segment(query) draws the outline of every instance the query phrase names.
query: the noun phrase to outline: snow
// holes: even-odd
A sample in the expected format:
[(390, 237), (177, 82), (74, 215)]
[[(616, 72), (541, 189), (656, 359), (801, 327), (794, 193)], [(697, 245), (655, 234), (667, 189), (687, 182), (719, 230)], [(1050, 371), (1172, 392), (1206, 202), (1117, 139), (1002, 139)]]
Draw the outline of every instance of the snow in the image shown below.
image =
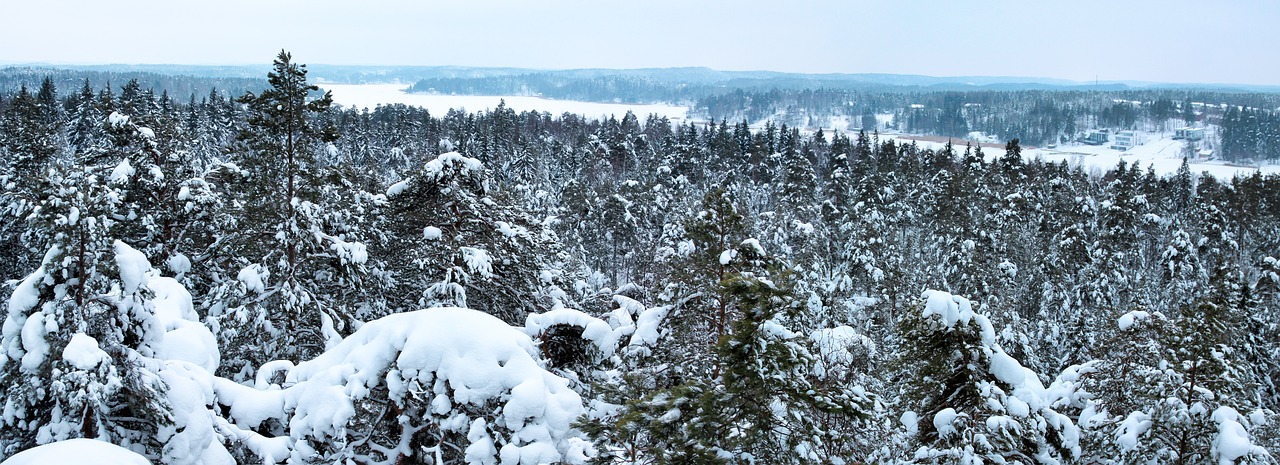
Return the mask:
[(869, 355), (874, 353), (874, 344), (869, 338), (856, 332), (854, 328), (844, 325), (833, 328), (826, 328), (815, 330), (809, 335), (816, 348), (819, 356), (819, 363), (817, 367), (823, 373), (829, 373), (834, 369), (847, 367), (855, 361), (855, 353), (852, 349), (859, 347), (864, 349), (856, 353)]
[[(164, 445), (163, 453), (166, 458), (165, 462), (172, 465), (211, 465), (233, 461), (230, 454), (222, 448), (220, 438), (215, 433), (213, 416), (206, 406), (206, 400), (212, 397), (211, 387), (201, 381), (202, 376), (190, 372), (188, 368), (180, 363), (170, 363), (158, 374), (167, 387), (165, 394), (171, 410), (173, 425), (164, 429), (160, 435)], [(162, 437), (171, 434), (168, 438)]]
[(131, 165), (128, 159), (126, 158), (112, 170), (109, 179), (112, 183), (121, 183), (126, 182), (135, 174), (136, 170)]
[(202, 368), (209, 372), (216, 372), (221, 360), (221, 355), (215, 336), (206, 326), (198, 322), (180, 320), (172, 325), (173, 329), (167, 331), (156, 353), (157, 357), (162, 359), (186, 362)]
[(919, 416), (913, 411), (906, 411), (900, 416), (899, 420), (906, 432), (910, 435), (914, 435), (918, 433), (918, 428)]
[(968, 325), (971, 321), (979, 327), (984, 346), (990, 347), (994, 345), (995, 336), (994, 329), (990, 322), (985, 316), (974, 312), (968, 299), (942, 291), (926, 290), (922, 296), (927, 301), (922, 315), (926, 318), (935, 315), (940, 317), (944, 326), (948, 328), (954, 328), (957, 324)]
[(470, 273), (477, 273), (485, 278), (489, 278), (493, 277), (492, 266), (492, 258), (487, 251), (481, 249), (469, 247), (460, 247), (464, 263), (466, 264)]
[(423, 170), (431, 182), (438, 181), (447, 167), (460, 168), (467, 171), (476, 172), (483, 172), (484, 168), (483, 163), (476, 159), (464, 156), (456, 152), (447, 152), (440, 155), (425, 164)]
[(265, 291), (265, 286), (263, 278), (261, 274), (261, 268), (257, 265), (252, 265), (242, 269), (237, 275), (237, 279), (245, 285), (248, 291), (260, 293)]
[(933, 424), (940, 437), (945, 437), (959, 432), (954, 425), (955, 420), (960, 416), (953, 408), (945, 408), (935, 414), (933, 420)]
[(733, 259), (737, 256), (737, 250), (730, 249), (722, 252), (719, 257), (719, 263), (722, 265), (726, 265), (730, 264)]
[(1117, 435), (1117, 443), (1126, 451), (1131, 451), (1136, 448), (1142, 435), (1151, 428), (1152, 424), (1150, 416), (1144, 412), (1140, 411), (1136, 411), (1128, 415), (1122, 422)]
[(559, 325), (567, 325), (582, 328), (582, 338), (593, 343), (606, 358), (613, 355), (622, 337), (632, 334), (635, 328), (630, 325), (620, 326), (616, 328), (605, 321), (591, 316), (581, 311), (564, 308), (559, 308), (539, 314), (531, 314), (526, 317), (525, 332), (532, 337), (537, 337), (551, 327)]
[[(289, 423), (291, 438), (334, 436), (354, 416), (353, 403), (363, 398), (385, 380), (391, 398), (399, 403), (419, 394), (409, 391), (410, 382), (444, 395), (451, 390), (452, 397), (433, 413), (444, 417), (440, 428), (470, 432), (469, 437), (481, 437), (474, 420), (462, 410), (447, 409), (447, 405), (469, 405), (491, 412), (501, 412), (480, 428), (505, 427), (511, 434), (499, 453), (505, 463), (547, 463), (563, 460), (568, 448), (566, 439), (575, 435), (570, 425), (583, 413), (582, 399), (568, 386), (568, 381), (544, 370), (538, 361), (539, 351), (527, 334), (486, 313), (460, 308), (434, 308), (398, 314), (369, 322), (329, 351), (288, 371), (283, 404), (263, 404), (266, 409), (281, 407), (295, 409)], [(467, 450), (485, 463), (492, 463), (492, 449), (483, 446)], [(241, 398), (261, 394), (234, 388)], [(497, 404), (502, 407), (497, 410), (484, 407)]]
[(151, 140), (155, 139), (155, 134), (153, 130), (149, 128), (145, 127), (137, 127), (137, 130), (140, 135), (145, 138)]
[(631, 346), (636, 347), (651, 346), (657, 343), (660, 336), (661, 325), (670, 311), (670, 307), (662, 306), (645, 309), (639, 313), (636, 322), (636, 328), (630, 342)]
[[(37, 312), (26, 318), (21, 330), (21, 344), (22, 348), (21, 365), (22, 371), (28, 373), (36, 373), (48, 355), (50, 346), (46, 339), (47, 332), (45, 319), (43, 313)], [(8, 351), (11, 358), (15, 355), (13, 351)]]
[(1249, 455), (1268, 456), (1267, 450), (1253, 444), (1248, 433), (1240, 422), (1240, 416), (1238, 412), (1230, 407), (1222, 406), (1215, 410), (1211, 417), (1218, 425), (1218, 432), (1213, 443), (1213, 451), (1218, 458), (1220, 465), (1233, 465), (1242, 457)]
[(202, 323), (193, 306), (191, 294), (175, 279), (156, 275), (154, 269), (147, 285), (154, 295), (152, 302), (156, 318), (166, 332), (157, 350), (156, 357), (165, 360), (173, 360), (187, 362), (198, 366), (211, 373), (216, 371), (221, 362), (221, 354), (214, 334)]
[(124, 294), (129, 295), (136, 293), (140, 287), (146, 287), (148, 283), (148, 272), (152, 268), (144, 254), (120, 240), (116, 240), (113, 245), (116, 263), (119, 270), (119, 275), (123, 285)]
[(1122, 315), (1117, 322), (1119, 327), (1122, 331), (1130, 329), (1135, 323), (1150, 317), (1150, 313), (1139, 310), (1134, 310)]
[(109, 115), (108, 120), (109, 124), (113, 127), (120, 127), (126, 125), (129, 121), (129, 117), (118, 112), (113, 112)]
[(439, 240), (442, 235), (442, 231), (440, 228), (432, 226), (426, 226), (423, 231), (423, 235), (424, 239), (429, 240)]
[[(1086, 171), (1095, 168), (1106, 170), (1115, 168), (1121, 160), (1130, 165), (1135, 163), (1144, 170), (1150, 166), (1159, 176), (1177, 172), (1183, 160), (1182, 141), (1173, 139), (1174, 132), (1170, 131), (1162, 133), (1137, 131), (1139, 135), (1145, 142), (1126, 151), (1115, 150), (1106, 145), (1098, 146), (1070, 143), (1063, 144), (1055, 149), (1036, 147), (1023, 147), (1022, 156), (1027, 160), (1042, 159), (1048, 162), (1066, 162), (1084, 167)], [(1264, 174), (1280, 174), (1280, 165), (1243, 166), (1230, 164), (1219, 160), (1190, 160), (1189, 166), (1193, 174), (1208, 173), (1218, 179), (1230, 179), (1235, 176), (1248, 176), (1259, 170)], [(915, 142), (921, 149), (941, 150), (946, 143), (912, 139), (919, 136), (881, 133), (881, 140), (895, 139), (903, 143)], [(1003, 148), (984, 148), (984, 154), (991, 160), (1003, 155)], [(964, 140), (957, 139), (952, 143), (957, 151), (964, 151)]]
[(451, 109), (471, 111), (491, 110), (504, 101), (507, 107), (518, 112), (529, 111), (547, 112), (557, 116), (567, 112), (591, 118), (606, 119), (610, 116), (622, 117), (628, 110), (642, 117), (652, 114), (664, 116), (674, 123), (687, 120), (688, 107), (664, 104), (632, 104), (598, 103), (549, 99), (525, 96), (474, 96), (415, 94), (405, 93), (406, 86), (402, 84), (362, 84), (356, 85), (322, 84), (323, 89), (332, 92), (335, 104), (358, 108), (374, 108), (378, 106), (398, 103), (425, 108), (434, 115), (443, 116)]
[(411, 184), (412, 178), (407, 178), (394, 184), (389, 187), (386, 192), (387, 197), (393, 197), (399, 195), (409, 188)]
[(14, 455), (0, 463), (4, 465), (72, 465), (95, 464), (120, 465), (152, 465), (145, 457), (122, 447), (107, 442), (90, 439), (76, 438), (44, 445), (32, 448)]
[(180, 276), (188, 272), (190, 272), (192, 264), (190, 260), (186, 255), (180, 253), (176, 253), (166, 260), (166, 264), (170, 271)]
[(47, 356), (49, 345), (45, 339), (45, 325), (43, 312), (30, 312), (40, 304), (40, 284), (48, 278), (45, 270), (49, 263), (58, 258), (62, 252), (56, 247), (52, 247), (46, 254), (40, 267), (20, 282), (11, 294), (8, 303), (8, 310), (0, 335), (0, 369), (11, 361), (21, 361), (23, 372), (30, 372), (36, 369)]
[(1017, 360), (1007, 354), (998, 346), (994, 346), (990, 358), (990, 372), (998, 379), (1010, 385), (1013, 391), (1007, 407), (1011, 413), (1017, 416), (1025, 416), (1029, 414), (1028, 407), (1037, 411), (1043, 408), (1046, 395), (1046, 390), (1035, 373), (1031, 370), (1022, 366)]
[(971, 302), (964, 297), (937, 290), (926, 290), (922, 295), (926, 300), (923, 316), (927, 319), (934, 315), (939, 316), (943, 325), (947, 328), (954, 328), (957, 324), (966, 325), (973, 321), (979, 328), (983, 344), (986, 348), (995, 346), (995, 334), (994, 329), (989, 320), (983, 315), (973, 312)]
[(105, 351), (100, 349), (97, 340), (83, 333), (76, 332), (63, 350), (62, 358), (76, 368), (83, 371), (95, 370), (102, 362), (111, 360), (109, 356)]
[(511, 225), (504, 221), (499, 221), (495, 223), (498, 227), (499, 232), (508, 238), (523, 237), (528, 237), (529, 233), (527, 229), (518, 225)]

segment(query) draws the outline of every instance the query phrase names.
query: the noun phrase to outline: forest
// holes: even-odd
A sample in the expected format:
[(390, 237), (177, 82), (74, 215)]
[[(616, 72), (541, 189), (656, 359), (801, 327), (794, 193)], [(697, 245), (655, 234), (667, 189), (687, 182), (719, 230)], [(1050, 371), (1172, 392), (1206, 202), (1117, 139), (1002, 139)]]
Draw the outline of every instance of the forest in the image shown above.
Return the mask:
[(1179, 127), (1220, 127), (1221, 159), (1234, 162), (1280, 160), (1280, 93), (1236, 89), (1186, 86), (1131, 87), (1120, 83), (1094, 86), (1053, 83), (993, 83), (978, 85), (921, 76), (870, 75), (793, 75), (781, 73), (718, 73), (700, 69), (592, 71), (520, 72), (514, 70), (483, 75), (467, 74), (438, 76), (416, 81), (407, 92), (470, 95), (535, 95), (549, 98), (601, 102), (678, 103), (690, 105), (692, 116), (710, 121), (745, 121), (754, 126), (769, 122), (804, 128), (837, 128), (850, 131), (889, 129), (902, 133), (967, 138), (975, 132), (1038, 146), (1074, 141), (1091, 129), (1136, 130), (1170, 133)]
[[(1106, 171), (1026, 158), (1012, 137), (1000, 154), (957, 144), (934, 150), (880, 138), (876, 131), (812, 131), (783, 123), (751, 128), (752, 106), (734, 102), (719, 123), (679, 123), (633, 113), (606, 119), (497, 109), (436, 115), (404, 104), (355, 109), (335, 107), (287, 52), (280, 52), (263, 86), (222, 92), (213, 78), (183, 77), (190, 93), (180, 98), (134, 81), (64, 86), (51, 77), (0, 97), (0, 273), (8, 296), (0, 348), (0, 459), (43, 444), (93, 437), (134, 450), (156, 463), (533, 464), (1025, 463), (1030, 464), (1273, 463), (1280, 433), (1280, 175), (1217, 179), (1184, 166), (1170, 176), (1124, 162)], [(1029, 93), (928, 94), (941, 102), (1014, 101), (1050, 115), (1108, 95)], [(1223, 120), (1249, 121), (1253, 148), (1276, 137), (1258, 111), (1242, 103)], [(1037, 124), (992, 102), (982, 124)], [(879, 97), (853, 94), (860, 115)], [(1172, 118), (1185, 97), (1160, 105)]]

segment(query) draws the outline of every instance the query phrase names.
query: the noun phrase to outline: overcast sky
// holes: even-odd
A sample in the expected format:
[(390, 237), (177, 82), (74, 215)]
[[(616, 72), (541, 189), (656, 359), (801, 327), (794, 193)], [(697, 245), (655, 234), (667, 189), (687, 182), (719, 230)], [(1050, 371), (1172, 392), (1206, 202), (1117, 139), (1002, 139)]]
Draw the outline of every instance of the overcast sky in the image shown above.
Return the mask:
[(1136, 1), (889, 0), (879, 1), (508, 0), (346, 0), (119, 0), (111, 1), (34, 0), (5, 2), (5, 24), (0, 29), (0, 63), (106, 64), (267, 64), (281, 48), (290, 50), (298, 62), (332, 64), (502, 66), (554, 69), (702, 66), (724, 70), (919, 74), (937, 76), (1010, 76), (1201, 83), (1280, 84), (1280, 2), (1268, 0)]

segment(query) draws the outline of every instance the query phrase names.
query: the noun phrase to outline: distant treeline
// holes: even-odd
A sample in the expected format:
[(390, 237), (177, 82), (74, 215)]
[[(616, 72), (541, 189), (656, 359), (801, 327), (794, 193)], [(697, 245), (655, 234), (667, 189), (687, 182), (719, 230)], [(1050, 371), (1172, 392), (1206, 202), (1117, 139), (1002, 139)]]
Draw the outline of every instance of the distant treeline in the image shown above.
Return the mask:
[(167, 94), (178, 100), (187, 100), (193, 96), (204, 96), (215, 90), (226, 96), (238, 96), (248, 92), (257, 92), (267, 87), (267, 80), (259, 78), (203, 76), (166, 74), (152, 72), (117, 70), (85, 70), (36, 67), (9, 67), (0, 69), (0, 95), (11, 95), (17, 92), (24, 86), (34, 91), (40, 87), (45, 78), (49, 78), (58, 89), (80, 89), (87, 80), (91, 88), (98, 89), (110, 86), (118, 88), (131, 81), (136, 81), (141, 88), (148, 89), (157, 94)]

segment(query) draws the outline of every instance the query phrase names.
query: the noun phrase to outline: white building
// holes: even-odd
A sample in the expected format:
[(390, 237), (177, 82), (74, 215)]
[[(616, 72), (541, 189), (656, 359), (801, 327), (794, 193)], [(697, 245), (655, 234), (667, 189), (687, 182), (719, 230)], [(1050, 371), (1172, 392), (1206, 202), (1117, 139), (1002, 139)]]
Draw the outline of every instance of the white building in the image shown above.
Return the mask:
[(1184, 127), (1182, 128), (1176, 129), (1174, 139), (1182, 139), (1195, 141), (1202, 140), (1205, 135), (1205, 128), (1198, 128)]
[(1117, 150), (1128, 150), (1140, 144), (1140, 142), (1138, 135), (1135, 131), (1118, 131), (1115, 135), (1112, 141), (1111, 148)]

